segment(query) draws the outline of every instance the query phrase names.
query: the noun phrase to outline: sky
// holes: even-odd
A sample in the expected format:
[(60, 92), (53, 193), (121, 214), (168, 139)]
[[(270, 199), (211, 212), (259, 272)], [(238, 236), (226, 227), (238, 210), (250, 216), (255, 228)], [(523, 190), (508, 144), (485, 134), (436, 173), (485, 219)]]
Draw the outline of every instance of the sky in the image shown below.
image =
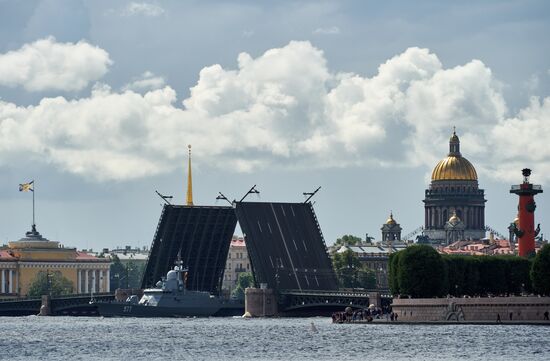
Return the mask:
[[(100, 249), (127, 245), (150, 246), (163, 203), (154, 191), (173, 196), (175, 204), (185, 202), (187, 145), (192, 144), (194, 202), (201, 205), (224, 205), (215, 199), (220, 191), (230, 199), (239, 199), (256, 183), (260, 196), (249, 196), (248, 201), (303, 202), (305, 193), (322, 187), (312, 201), (327, 245), (346, 234), (380, 237), (380, 228), (391, 211), (406, 235), (424, 224), (423, 200), (433, 167), (446, 156), (453, 125), (460, 137), (462, 154), (476, 166), (480, 187), (486, 191), (486, 223), (504, 235), (516, 215), (517, 196), (509, 194), (510, 185), (522, 182), (521, 168), (532, 168), (532, 181), (545, 187), (550, 181), (550, 4), (546, 1), (276, 1), (158, 1), (0, 0), (0, 244), (20, 239), (32, 224), (32, 194), (18, 192), (18, 184), (35, 180), (36, 224), (43, 236), (71, 247)], [(550, 190), (537, 196), (537, 219), (544, 234), (550, 225)]]

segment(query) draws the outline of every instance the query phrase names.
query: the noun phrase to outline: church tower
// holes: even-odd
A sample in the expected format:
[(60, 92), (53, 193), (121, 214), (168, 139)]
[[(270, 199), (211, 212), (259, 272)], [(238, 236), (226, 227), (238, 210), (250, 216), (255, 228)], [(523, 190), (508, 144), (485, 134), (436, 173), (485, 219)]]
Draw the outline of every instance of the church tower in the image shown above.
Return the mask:
[(454, 130), (449, 142), (449, 151), (448, 156), (439, 162), (433, 170), (429, 187), (425, 192), (425, 216), (424, 235), (429, 237), (432, 242), (439, 243), (447, 243), (447, 233), (445, 226), (454, 213), (464, 226), (463, 239), (480, 239), (485, 237), (485, 206), (484, 189), (479, 189), (477, 173), (474, 167), (460, 152), (460, 140)]
[(401, 241), (401, 233), (402, 229), (398, 223), (397, 223), (393, 217), (393, 213), (391, 212), (389, 217), (386, 222), (382, 225), (381, 229), (382, 233), (382, 243), (389, 244), (393, 241)]

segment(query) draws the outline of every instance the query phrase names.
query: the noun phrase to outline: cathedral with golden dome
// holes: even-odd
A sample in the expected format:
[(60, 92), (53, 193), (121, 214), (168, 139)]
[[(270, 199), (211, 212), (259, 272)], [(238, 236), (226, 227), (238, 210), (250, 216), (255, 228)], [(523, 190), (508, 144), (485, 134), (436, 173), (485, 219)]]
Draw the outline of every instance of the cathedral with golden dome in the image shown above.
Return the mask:
[(460, 154), (460, 141), (454, 130), (449, 142), (449, 151), (448, 156), (440, 161), (433, 170), (429, 187), (425, 192), (425, 216), (424, 235), (433, 243), (449, 244), (456, 235), (456, 230), (460, 230), (460, 236), (464, 239), (480, 239), (485, 237), (485, 204), (484, 189), (479, 189), (477, 173), (473, 165)]

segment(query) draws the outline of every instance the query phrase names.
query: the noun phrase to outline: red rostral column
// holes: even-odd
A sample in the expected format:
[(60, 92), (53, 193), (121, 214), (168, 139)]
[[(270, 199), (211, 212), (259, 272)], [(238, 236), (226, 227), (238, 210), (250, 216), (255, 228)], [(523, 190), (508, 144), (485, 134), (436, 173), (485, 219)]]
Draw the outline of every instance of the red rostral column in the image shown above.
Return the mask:
[(519, 185), (513, 185), (510, 192), (519, 195), (519, 201), (518, 209), (519, 217), (519, 225), (513, 229), (519, 240), (519, 256), (526, 257), (535, 253), (535, 238), (538, 234), (540, 230), (540, 225), (538, 225), (536, 231), (534, 227), (534, 214), (536, 207), (534, 199), (534, 195), (543, 192), (541, 185), (534, 185), (529, 182), (529, 177), (531, 173), (530, 169), (526, 168), (522, 170), (523, 177), (524, 175), (523, 183)]

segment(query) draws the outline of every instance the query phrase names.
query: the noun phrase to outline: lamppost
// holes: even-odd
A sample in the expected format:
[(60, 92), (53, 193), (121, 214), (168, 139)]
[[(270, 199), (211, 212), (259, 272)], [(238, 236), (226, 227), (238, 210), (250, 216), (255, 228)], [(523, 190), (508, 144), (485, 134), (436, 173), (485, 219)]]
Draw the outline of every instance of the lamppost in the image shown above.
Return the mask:
[(521, 296), (524, 296), (524, 289), (525, 285), (523, 282), (521, 285)]
[(129, 275), (130, 271), (133, 271), (134, 269), (129, 267), (129, 263), (127, 263), (126, 266), (126, 289), (127, 289), (131, 288), (129, 286)]
[(51, 278), (53, 275), (48, 269), (46, 272), (46, 281), (47, 293), (51, 298), (51, 280), (52, 282)]

